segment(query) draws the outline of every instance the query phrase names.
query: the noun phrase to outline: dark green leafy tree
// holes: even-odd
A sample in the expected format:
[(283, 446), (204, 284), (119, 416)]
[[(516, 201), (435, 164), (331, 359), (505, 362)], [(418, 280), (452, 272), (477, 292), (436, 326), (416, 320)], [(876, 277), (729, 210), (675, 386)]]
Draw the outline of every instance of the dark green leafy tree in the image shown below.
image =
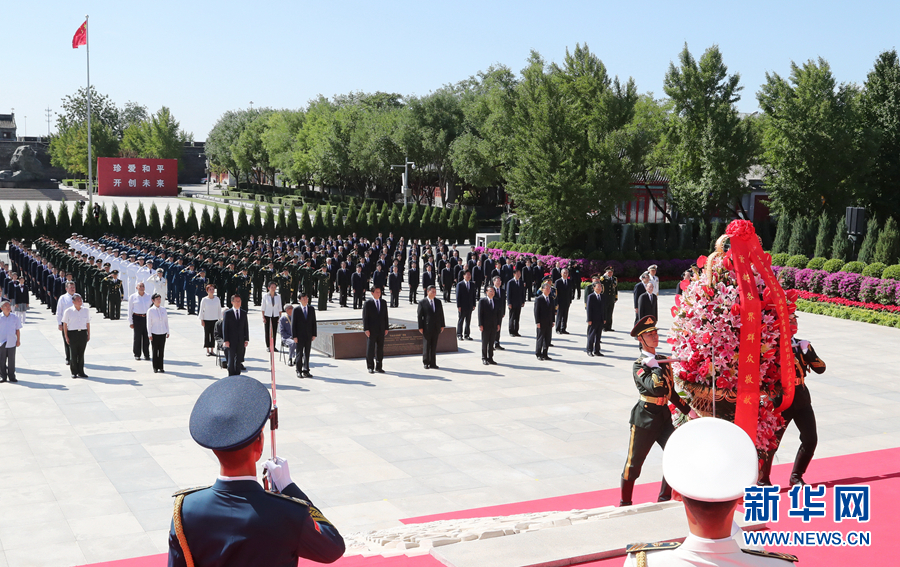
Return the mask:
[(242, 178), (246, 177), (246, 171), (241, 169), (235, 151), (235, 147), (243, 131), (258, 117), (260, 113), (269, 109), (255, 109), (251, 110), (243, 109), (224, 113), (210, 131), (204, 148), (212, 164), (218, 169), (228, 171), (231, 177), (239, 182)]
[(311, 226), (311, 230), (312, 234), (319, 235), (323, 234), (324, 230), (324, 222), (322, 216), (322, 207), (317, 205)]
[(147, 229), (147, 220), (145, 210), (142, 202), (139, 203), (134, 219), (134, 230), (136, 235), (141, 236), (145, 236), (148, 234)]
[(193, 203), (191, 203), (186, 217), (185, 228), (186, 233), (185, 234), (186, 237), (196, 234), (199, 229), (199, 224), (198, 219), (195, 208)]
[(83, 232), (84, 225), (82, 208), (77, 207), (73, 207), (70, 223), (72, 231), (78, 233)]
[(174, 234), (174, 221), (172, 212), (171, 208), (168, 204), (163, 216), (162, 228), (163, 234)]
[(273, 237), (276, 235), (276, 217), (271, 204), (267, 204), (265, 210), (265, 219), (262, 229), (264, 236)]
[(71, 234), (70, 216), (67, 204), (64, 200), (60, 205), (57, 218), (58, 232), (59, 237), (63, 239), (68, 238)]
[(222, 229), (223, 223), (222, 214), (220, 208), (216, 206), (212, 207), (213, 212), (210, 219), (211, 221), (211, 225), (209, 235), (218, 238), (222, 233)]
[(176, 209), (174, 220), (174, 234), (180, 237), (187, 237), (189, 229), (183, 209), (179, 206)]
[(212, 222), (210, 216), (208, 208), (204, 206), (201, 214), (199, 231), (201, 235), (208, 236), (212, 235), (213, 233), (211, 225)]
[(867, 264), (874, 262), (875, 254), (879, 233), (879, 224), (875, 218), (869, 218), (867, 224), (867, 229), (866, 234), (859, 249), (857, 260)]
[(357, 219), (359, 215), (359, 210), (355, 202), (351, 202), (348, 207), (345, 221), (344, 222), (345, 230), (349, 236), (350, 235), (358, 230)]
[(10, 238), (19, 238), (21, 233), (21, 225), (19, 220), (18, 213), (14, 205), (12, 205), (9, 210), (9, 214), (8, 231)]
[(874, 261), (883, 263), (887, 265), (897, 264), (900, 259), (900, 234), (897, 222), (894, 217), (888, 217), (879, 235), (874, 255)]
[(10, 238), (12, 236), (7, 225), (5, 218), (3, 214), (2, 209), (0, 209), (0, 250), (7, 249), (7, 242)]
[(307, 237), (311, 236), (311, 224), (308, 205), (304, 203), (303, 207), (301, 208), (299, 222), (299, 231), (301, 235), (305, 235)]
[(222, 235), (237, 235), (235, 220), (235, 212), (232, 206), (228, 206), (224, 213), (224, 217), (222, 225)]
[[(49, 202), (46, 207), (45, 220), (45, 230), (48, 235), (57, 239), (64, 236), (58, 232), (58, 228), (57, 219), (52, 206)], [(5, 229), (5, 219), (3, 222), (3, 226)]]
[(246, 238), (250, 233), (251, 228), (246, 209), (245, 207), (239, 207), (237, 221), (235, 231), (239, 238)]
[(858, 87), (848, 84), (838, 85), (827, 62), (821, 59), (798, 65), (792, 62), (790, 77), (784, 78), (775, 73), (767, 73), (767, 79), (756, 96), (765, 115), (762, 144), (764, 151), (763, 157), (767, 168), (766, 182), (771, 198), (771, 206), (775, 211), (790, 214), (818, 215), (823, 209), (834, 215), (861, 199), (862, 179), (859, 174), (866, 169), (869, 159), (864, 147), (859, 117), (860, 93)]
[(387, 202), (385, 201), (382, 206), (379, 213), (377, 223), (377, 231), (386, 234), (389, 228), (390, 210)]
[(680, 234), (680, 248), (682, 249), (693, 250), (695, 245), (694, 234), (694, 225), (691, 220), (687, 220), (681, 229)]
[(275, 234), (288, 235), (287, 228), (287, 219), (286, 208), (283, 204), (279, 209), (277, 217), (277, 231), (273, 231), (273, 235)]
[(834, 239), (835, 227), (834, 217), (825, 211), (820, 215), (817, 231), (813, 257), (823, 257), (828, 258), (831, 250), (832, 243)]
[(900, 185), (900, 60), (896, 49), (880, 54), (866, 80), (862, 95), (862, 122), (874, 143), (872, 150), (873, 159), (868, 166), (868, 209), (882, 219), (887, 217), (900, 218), (900, 193), (897, 189)]
[(293, 202), (292, 202), (289, 209), (287, 217), (286, 226), (286, 236), (299, 236), (300, 230), (298, 222), (298, 218), (296, 208)]
[(838, 259), (845, 261), (849, 261), (852, 252), (852, 248), (846, 231), (839, 228), (835, 233), (831, 251), (831, 258)]
[(470, 213), (468, 218), (467, 225), (467, 236), (470, 245), (474, 246), (476, 241), (476, 237), (478, 224), (477, 214), (474, 208)]
[(27, 241), (31, 241), (34, 237), (34, 226), (30, 204), (26, 201), (23, 210), (20, 229), (19, 231), (21, 238)]
[(787, 253), (791, 238), (791, 224), (789, 216), (786, 214), (780, 214), (778, 220), (777, 230), (774, 242), (772, 246), (772, 253), (774, 254)]
[(148, 223), (148, 232), (152, 238), (159, 238), (162, 233), (162, 226), (160, 217), (157, 206), (154, 202), (150, 208)]
[(809, 220), (804, 216), (798, 215), (791, 223), (792, 229), (787, 251), (789, 255), (808, 255), (806, 237), (809, 231), (808, 226)]
[(719, 48), (715, 45), (707, 49), (698, 62), (691, 54), (686, 44), (679, 56), (679, 64), (671, 63), (665, 77), (664, 89), (670, 100), (672, 112), (666, 134), (669, 159), (667, 170), (671, 179), (671, 196), (683, 214), (708, 218), (716, 211), (735, 211), (740, 205), (740, 197), (746, 190), (744, 178), (753, 162), (757, 145), (750, 122), (740, 117), (736, 105), (740, 98), (740, 74), (729, 75)]
[(338, 235), (346, 236), (347, 232), (346, 225), (344, 219), (344, 214), (342, 206), (338, 205), (335, 211), (333, 234)]
[(261, 210), (260, 209), (259, 202), (255, 202), (252, 209), (251, 213), (250, 222), (250, 233), (255, 235), (259, 235), (262, 228)]
[(325, 235), (334, 235), (334, 224), (332, 212), (332, 207), (329, 203), (323, 206), (323, 226)]

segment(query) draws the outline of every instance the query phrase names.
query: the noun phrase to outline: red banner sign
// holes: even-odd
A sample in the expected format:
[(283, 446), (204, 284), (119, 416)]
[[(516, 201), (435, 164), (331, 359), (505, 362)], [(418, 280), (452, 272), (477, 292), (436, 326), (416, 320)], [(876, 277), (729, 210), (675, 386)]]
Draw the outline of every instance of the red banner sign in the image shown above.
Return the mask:
[(178, 163), (177, 159), (107, 158), (98, 158), (98, 190), (100, 195), (109, 196), (177, 196), (177, 185)]

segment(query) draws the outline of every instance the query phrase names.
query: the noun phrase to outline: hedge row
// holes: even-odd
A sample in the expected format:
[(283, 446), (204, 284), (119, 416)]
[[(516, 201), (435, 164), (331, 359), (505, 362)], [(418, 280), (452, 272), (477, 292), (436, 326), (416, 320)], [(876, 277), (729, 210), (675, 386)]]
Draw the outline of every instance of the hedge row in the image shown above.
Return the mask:
[(839, 298), (866, 303), (876, 303), (882, 305), (900, 305), (900, 279), (870, 277), (851, 272), (840, 272), (830, 273), (825, 270), (817, 270), (807, 269), (799, 270), (795, 268), (774, 266), (773, 269), (781, 281), (784, 289), (794, 289)]
[(888, 266), (881, 262), (867, 263), (859, 261), (844, 262), (840, 259), (827, 259), (823, 257), (817, 257), (810, 259), (802, 255), (772, 254), (772, 265), (800, 269), (824, 270), (829, 273), (844, 272), (859, 274), (869, 277), (900, 280), (900, 264)]
[(898, 315), (859, 308), (849, 307), (798, 299), (796, 303), (798, 311), (829, 316), (856, 321), (871, 323), (891, 327), (900, 328), (900, 315)]

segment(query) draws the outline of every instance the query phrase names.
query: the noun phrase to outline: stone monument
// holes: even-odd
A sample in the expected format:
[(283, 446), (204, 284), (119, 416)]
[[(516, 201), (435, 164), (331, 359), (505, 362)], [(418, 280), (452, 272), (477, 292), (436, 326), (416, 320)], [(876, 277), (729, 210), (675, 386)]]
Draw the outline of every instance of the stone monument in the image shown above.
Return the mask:
[(30, 146), (24, 144), (16, 149), (10, 161), (10, 169), (0, 171), (0, 188), (58, 188), (58, 183), (49, 181), (37, 156), (37, 152)]

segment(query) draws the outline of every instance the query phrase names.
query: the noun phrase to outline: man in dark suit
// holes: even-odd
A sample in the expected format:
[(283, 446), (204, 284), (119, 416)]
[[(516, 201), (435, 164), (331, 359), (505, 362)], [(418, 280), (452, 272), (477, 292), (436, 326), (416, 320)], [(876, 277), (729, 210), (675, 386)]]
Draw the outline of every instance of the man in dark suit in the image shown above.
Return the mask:
[(480, 294), (481, 288), (485, 282), (485, 274), (483, 266), (481, 260), (476, 260), (474, 266), (471, 268), (472, 272), (472, 280), (476, 288), (476, 299), (480, 298)]
[(175, 506), (168, 539), (168, 566), (182, 567), (188, 564), (205, 565), (296, 565), (299, 557), (322, 563), (332, 563), (343, 555), (346, 546), (338, 531), (310, 501), (309, 497), (292, 481), (287, 461), (279, 457), (267, 461), (265, 465), (267, 477), (276, 493), (265, 491), (256, 479), (258, 462), (264, 450), (265, 440), (264, 427), (271, 413), (272, 400), (266, 387), (256, 379), (240, 376), (231, 376), (213, 383), (199, 397), (190, 415), (190, 435), (200, 446), (212, 450), (219, 461), (219, 478), (212, 487), (187, 489), (175, 493)]
[(382, 363), (384, 354), (384, 341), (388, 331), (389, 320), (387, 302), (382, 299), (382, 287), (374, 286), (372, 290), (372, 298), (366, 301), (363, 310), (363, 320), (364, 330), (367, 338), (366, 349), (366, 359), (368, 371), (371, 374), (376, 372), (383, 373)]
[(341, 269), (337, 272), (336, 280), (339, 291), (339, 303), (341, 307), (347, 307), (347, 298), (350, 285), (351, 275), (350, 271), (347, 267), (347, 262), (345, 261), (341, 263)]
[(548, 350), (552, 339), (553, 319), (555, 307), (550, 295), (551, 289), (551, 285), (549, 281), (544, 281), (540, 286), (541, 293), (536, 299), (534, 303), (534, 316), (537, 329), (536, 344), (536, 355), (538, 360), (545, 361), (551, 360), (548, 355)]
[(502, 304), (495, 300), (495, 290), (493, 286), (489, 286), (486, 291), (486, 296), (479, 301), (478, 308), (478, 321), (479, 329), (482, 334), (482, 361), (484, 365), (496, 364), (493, 358), (494, 348), (494, 342), (499, 335), (500, 327), (500, 321), (498, 318), (498, 309), (503, 310)]
[(387, 286), (387, 274), (383, 268), (383, 263), (379, 262), (380, 263), (376, 263), (376, 268), (373, 274), (372, 279), (372, 287), (379, 287), (383, 289)]
[(425, 290), (429, 287), (437, 284), (435, 277), (435, 274), (433, 270), (433, 265), (430, 263), (425, 263), (425, 270), (422, 275), (422, 289)]
[(317, 325), (315, 309), (309, 303), (308, 293), (302, 289), (299, 293), (300, 304), (293, 311), (291, 327), (293, 340), (296, 345), (296, 373), (298, 378), (311, 378), (309, 363), (312, 341), (317, 337)]
[(593, 285), (593, 293), (587, 294), (587, 321), (588, 325), (587, 340), (587, 352), (588, 356), (604, 356), (601, 350), (601, 340), (602, 332), (605, 327), (605, 322), (607, 314), (606, 305), (607, 298), (603, 291), (603, 284), (599, 281), (595, 281)]
[(394, 265), (388, 279), (388, 284), (391, 294), (391, 307), (399, 307), (399, 298), (401, 290), (401, 276), (398, 265)]
[(534, 292), (533, 288), (536, 269), (530, 256), (525, 262), (525, 266), (522, 271), (523, 275), (523, 280), (526, 290), (526, 296), (528, 301), (532, 300), (534, 296)]
[(509, 310), (509, 332), (510, 336), (516, 337), (520, 336), (519, 329), (521, 310), (526, 301), (526, 295), (525, 284), (522, 278), (521, 270), (516, 269), (513, 279), (509, 280), (506, 285), (506, 300)]
[(417, 294), (420, 283), (420, 279), (417, 256), (411, 256), (410, 259), (408, 272), (407, 276), (409, 281), (409, 303), (412, 304), (417, 302)]
[(460, 339), (472, 340), (470, 336), (470, 326), (472, 313), (476, 307), (476, 299), (475, 286), (472, 282), (471, 272), (467, 269), (463, 276), (463, 280), (457, 284), (456, 299), (458, 310), (457, 337)]
[(560, 334), (568, 334), (567, 327), (568, 312), (574, 293), (574, 283), (569, 277), (568, 269), (562, 269), (560, 278), (555, 283), (557, 294), (558, 309), (556, 323), (556, 331)]
[(444, 302), (450, 304), (450, 297), (454, 281), (452, 268), (448, 262), (441, 271), (441, 283), (443, 292)]
[(351, 286), (353, 290), (353, 309), (362, 309), (365, 298), (367, 284), (367, 280), (363, 272), (363, 268), (362, 264), (357, 264), (356, 271), (351, 277)]
[(249, 329), (247, 313), (242, 311), (242, 298), (238, 293), (232, 296), (232, 308), (225, 311), (223, 317), (223, 344), (226, 354), (229, 376), (239, 375), (245, 369), (243, 365), (245, 350), (249, 342)]
[(417, 312), (418, 330), (423, 336), (423, 361), (425, 369), (439, 369), (436, 363), (436, 350), (439, 337), (445, 323), (442, 305), (440, 300), (436, 299), (436, 288), (432, 285), (426, 289), (427, 297), (419, 303)]
[(638, 314), (639, 312), (639, 307), (638, 303), (639, 299), (646, 291), (646, 284), (649, 283), (649, 272), (644, 272), (640, 277), (640, 281), (635, 286), (633, 290), (634, 307), (635, 315), (635, 325), (640, 318)]
[(640, 320), (649, 315), (653, 317), (653, 319), (658, 321), (658, 303), (657, 296), (654, 292), (654, 284), (649, 282), (645, 286), (646, 292), (641, 295), (638, 300), (638, 319)]

